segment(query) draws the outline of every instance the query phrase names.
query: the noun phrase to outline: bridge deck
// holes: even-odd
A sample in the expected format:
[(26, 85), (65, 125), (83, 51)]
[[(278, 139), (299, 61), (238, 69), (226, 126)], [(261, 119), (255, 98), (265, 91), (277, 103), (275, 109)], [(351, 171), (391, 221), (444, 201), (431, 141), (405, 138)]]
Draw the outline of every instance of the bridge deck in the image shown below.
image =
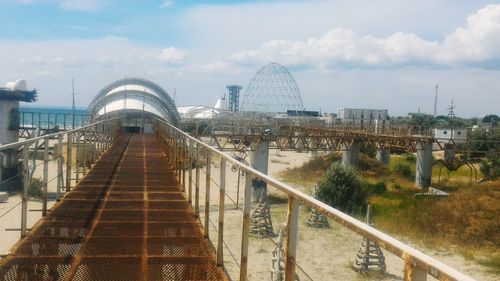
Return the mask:
[(203, 238), (202, 229), (184, 195), (180, 190), (175, 177), (153, 135), (124, 135), (108, 150), (76, 188), (65, 196), (48, 215), (34, 227), (29, 236), (18, 244), (12, 254), (3, 261), (0, 270), (0, 280), (226, 280), (223, 271), (215, 265), (213, 250), (207, 239)]

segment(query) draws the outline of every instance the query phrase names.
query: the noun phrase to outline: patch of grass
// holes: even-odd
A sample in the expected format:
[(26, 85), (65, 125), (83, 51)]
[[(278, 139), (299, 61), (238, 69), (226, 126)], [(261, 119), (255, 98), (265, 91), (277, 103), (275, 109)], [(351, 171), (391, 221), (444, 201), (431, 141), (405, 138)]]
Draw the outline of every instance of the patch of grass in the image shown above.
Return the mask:
[(484, 266), (488, 267), (489, 271), (492, 273), (496, 274), (500, 274), (500, 254), (497, 253), (493, 255), (483, 259), (478, 259), (478, 263)]
[[(374, 220), (376, 227), (386, 232), (415, 242), (419, 242), (431, 247), (453, 249), (467, 259), (473, 260), (490, 268), (492, 272), (500, 274), (500, 255), (496, 253), (500, 247), (500, 221), (497, 216), (500, 212), (500, 181), (491, 181), (471, 186), (469, 182), (470, 170), (466, 165), (451, 174), (450, 181), (442, 176), (440, 188), (449, 192), (450, 196), (443, 198), (427, 197), (415, 199), (414, 194), (422, 191), (416, 188), (414, 183), (415, 163), (415, 155), (392, 156), (389, 168), (383, 167), (375, 160), (367, 156), (360, 156), (358, 174), (362, 177), (363, 189), (374, 209)], [(306, 162), (302, 167), (289, 170), (282, 174), (285, 180), (312, 185), (318, 181), (333, 162), (342, 159), (340, 154), (333, 154)], [(439, 165), (434, 165), (433, 170), (434, 184), (436, 184)], [(475, 166), (478, 170), (479, 164)]]
[(392, 172), (409, 180), (413, 179), (415, 174), (415, 172), (409, 164), (402, 162), (395, 162), (391, 167)]
[(322, 177), (323, 175), (333, 162), (340, 161), (341, 157), (340, 153), (332, 153), (327, 155), (315, 158), (305, 163), (300, 167), (293, 168), (283, 172), (280, 175), (282, 179), (288, 182), (298, 184), (308, 184), (315, 183), (318, 179)]

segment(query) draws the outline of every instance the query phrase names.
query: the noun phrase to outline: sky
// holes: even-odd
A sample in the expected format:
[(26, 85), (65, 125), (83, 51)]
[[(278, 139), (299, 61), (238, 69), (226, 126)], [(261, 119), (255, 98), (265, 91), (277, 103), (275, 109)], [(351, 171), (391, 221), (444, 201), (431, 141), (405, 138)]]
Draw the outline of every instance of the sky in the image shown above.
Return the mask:
[(277, 62), (288, 68), (298, 83), (305, 109), (336, 113), (339, 108), (387, 108), (391, 116), (401, 116), (411, 112), (433, 113), (435, 86), (439, 85), (438, 114), (446, 115), (452, 98), (456, 105), (455, 112), (458, 116), (469, 117), (500, 113), (500, 3), (491, 1), (447, 0), (404, 1), (400, 0), (350, 1), (293, 0), (255, 1), (96, 0), (0, 0), (0, 86), (15, 79), (25, 79), (30, 87), (39, 90), (39, 105), (71, 105), (71, 80), (74, 79), (77, 106), (86, 107), (99, 90), (115, 80), (126, 77), (146, 78), (162, 86), (175, 100), (178, 105), (214, 105), (217, 99), (225, 93), (227, 84), (243, 85), (242, 95), (255, 72), (266, 63)]

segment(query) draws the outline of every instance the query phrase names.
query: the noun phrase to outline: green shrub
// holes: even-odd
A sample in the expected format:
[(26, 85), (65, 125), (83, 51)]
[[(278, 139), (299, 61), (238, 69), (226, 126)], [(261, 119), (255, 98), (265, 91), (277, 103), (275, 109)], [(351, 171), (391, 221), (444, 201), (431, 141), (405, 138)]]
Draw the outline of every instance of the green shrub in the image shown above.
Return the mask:
[(492, 157), (488, 157), (491, 159), (487, 160), (486, 160), (481, 163), (480, 170), (484, 175), (487, 179), (493, 180), (499, 177), (500, 177), (500, 159)]
[(392, 168), (393, 172), (410, 180), (412, 180), (414, 176), (414, 174), (409, 164), (398, 162), (400, 163), (395, 163), (395, 164)]
[(407, 154), (406, 156), (405, 154), (405, 160), (408, 162), (412, 162), (412, 163), (416, 161), (416, 159), (415, 155), (411, 154)]
[(361, 171), (372, 171), (380, 175), (384, 175), (386, 171), (385, 168), (381, 162), (365, 154), (361, 153), (360, 152), (358, 159), (358, 163), (357, 168)]
[(40, 179), (36, 178), (33, 178), (30, 183), (28, 190), (28, 197), (31, 198), (42, 198), (43, 196), (43, 183)]
[(371, 193), (374, 194), (382, 194), (387, 191), (387, 189), (385, 181), (379, 181), (374, 184), (371, 185)]
[(327, 171), (324, 177), (319, 181), (316, 197), (320, 200), (327, 204), (344, 212), (351, 212), (364, 204), (364, 194), (362, 190), (362, 184), (354, 168), (344, 166), (339, 163), (334, 163)]

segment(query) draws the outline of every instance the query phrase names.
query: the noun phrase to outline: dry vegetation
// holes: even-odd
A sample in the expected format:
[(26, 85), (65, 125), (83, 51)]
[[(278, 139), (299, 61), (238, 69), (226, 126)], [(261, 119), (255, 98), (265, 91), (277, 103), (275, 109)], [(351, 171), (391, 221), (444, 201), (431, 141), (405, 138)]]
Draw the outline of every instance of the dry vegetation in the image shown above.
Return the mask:
[[(450, 178), (446, 180), (441, 179), (441, 189), (451, 190), (450, 196), (443, 198), (415, 198), (414, 194), (421, 191), (414, 188), (414, 184), (406, 169), (414, 173), (414, 159), (413, 155), (403, 156), (396, 156), (391, 159), (391, 164), (388, 168), (381, 166), (376, 160), (362, 154), (359, 161), (359, 174), (368, 185), (383, 182), (387, 188), (385, 192), (368, 193), (366, 200), (374, 206), (376, 216), (375, 221), (377, 228), (406, 240), (444, 249), (453, 250), (461, 254), (468, 259), (475, 259), (478, 263), (488, 266), (495, 274), (500, 274), (500, 215), (500, 181), (469, 185), (470, 171), (465, 167), (451, 174)], [(332, 154), (312, 160), (301, 167), (288, 170), (281, 174), (284, 180), (298, 184), (313, 186), (332, 163), (340, 159), (340, 154)], [(435, 167), (433, 172), (435, 181), (439, 167)]]

